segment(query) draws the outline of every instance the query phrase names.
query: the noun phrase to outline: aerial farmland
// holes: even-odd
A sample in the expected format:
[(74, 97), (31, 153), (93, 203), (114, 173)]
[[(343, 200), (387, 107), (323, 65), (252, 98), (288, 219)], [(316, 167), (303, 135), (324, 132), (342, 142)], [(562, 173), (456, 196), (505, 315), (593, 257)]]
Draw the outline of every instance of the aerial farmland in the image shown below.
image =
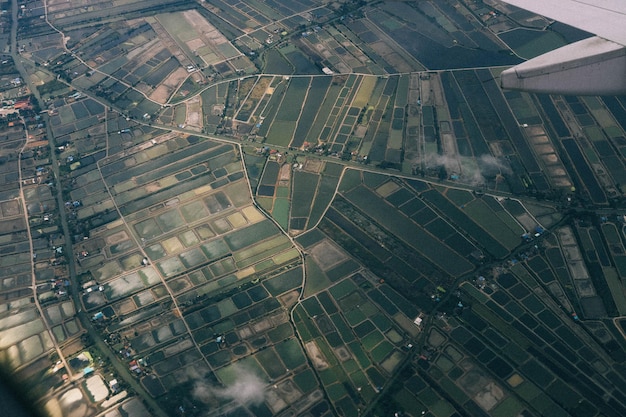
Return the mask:
[(1, 381), (16, 387), (34, 413), (51, 417), (246, 416), (434, 416), (622, 416), (626, 414), (626, 217), (625, 190), (626, 102), (624, 98), (541, 95), (500, 89), (499, 76), (507, 67), (587, 36), (578, 30), (494, 0), (479, 2), (460, 0), (391, 2), (341, 1), (64, 1), (1, 2), (0, 125), (0, 346)]

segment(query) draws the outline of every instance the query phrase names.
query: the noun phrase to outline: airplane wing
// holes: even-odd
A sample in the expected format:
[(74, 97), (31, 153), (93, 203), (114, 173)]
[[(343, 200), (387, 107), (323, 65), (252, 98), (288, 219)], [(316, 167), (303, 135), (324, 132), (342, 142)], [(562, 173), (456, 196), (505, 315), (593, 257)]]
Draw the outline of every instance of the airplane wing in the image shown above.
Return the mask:
[(622, 0), (501, 0), (504, 2), (539, 14), (597, 35), (544, 54), (502, 72), (501, 77), (502, 88), (544, 93), (583, 95), (626, 95), (626, 1)]

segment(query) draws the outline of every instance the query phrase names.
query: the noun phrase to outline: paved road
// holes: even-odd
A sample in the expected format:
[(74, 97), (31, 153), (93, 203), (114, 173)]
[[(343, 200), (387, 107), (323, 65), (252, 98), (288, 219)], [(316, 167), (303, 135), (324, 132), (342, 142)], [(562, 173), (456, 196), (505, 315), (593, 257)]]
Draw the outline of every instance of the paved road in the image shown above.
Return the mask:
[[(48, 115), (42, 114), (43, 121), (46, 125), (49, 141), (52, 169), (55, 178), (57, 206), (65, 241), (64, 245), (68, 261), (69, 276), (71, 284), (71, 295), (77, 312), (77, 316), (86, 332), (102, 355), (107, 359), (119, 377), (139, 395), (143, 398), (153, 415), (160, 417), (168, 416), (129, 371), (126, 363), (122, 362), (102, 339), (100, 333), (93, 327), (89, 315), (83, 310), (80, 300), (81, 289), (79, 288), (76, 276), (76, 270), (72, 247), (71, 233), (69, 227), (62, 194), (62, 188), (59, 182), (59, 166), (54, 149), (54, 136), (50, 126)], [(12, 53), (16, 68), (40, 105), (41, 109), (46, 108), (37, 89), (30, 81), (29, 74), (25, 69), (20, 57), (15, 51), (18, 21), (18, 3), (14, 0), (12, 10), (13, 22), (11, 34), (12, 48)]]
[(35, 272), (35, 252), (33, 248), (33, 240), (30, 225), (28, 221), (28, 211), (27, 204), (24, 192), (24, 180), (22, 176), (22, 154), (27, 146), (28, 138), (29, 133), (25, 126), (25, 132), (26, 138), (24, 145), (20, 151), (20, 155), (18, 159), (18, 170), (19, 192), (23, 212), (26, 217), (26, 230), (29, 243), (31, 257), (30, 261), (31, 271), (31, 285), (30, 287), (33, 291), (33, 300), (36, 307), (49, 335), (51, 341), (61, 361), (67, 370), (68, 376), (71, 380), (73, 377), (72, 371), (69, 366), (53, 333), (49, 323), (46, 319), (37, 294), (37, 278)]
[[(73, 257), (71, 234), (68, 223), (62, 193), (62, 187), (57, 182), (56, 195), (65, 242), (65, 246), (67, 254), (71, 286), (71, 293), (73, 301), (76, 307), (77, 315), (83, 327), (97, 348), (113, 367), (118, 375), (139, 395), (143, 398), (155, 416), (162, 417), (167, 416), (159, 406), (145, 390), (130, 372), (126, 363), (122, 362), (105, 342), (102, 340), (100, 332), (95, 329), (88, 314), (82, 308), (82, 304), (80, 299), (81, 289), (78, 285), (76, 274), (75, 258)], [(59, 178), (58, 162), (54, 150), (51, 151), (51, 160), (55, 178)], [(44, 115), (44, 121), (47, 127), (49, 138), (53, 138), (53, 134), (51, 130), (47, 115)]]
[[(77, 313), (82, 325), (97, 347), (110, 362), (120, 376), (140, 395), (145, 398), (149, 406), (153, 408), (154, 415), (165, 416), (163, 412), (128, 371), (126, 364), (121, 362), (100, 337), (100, 333), (93, 328), (88, 314), (82, 311)], [(61, 187), (57, 183), (57, 202), (59, 207), (62, 226), (64, 232), (66, 249), (71, 255), (71, 239), (61, 191)], [(81, 305), (80, 298), (80, 291), (76, 279), (76, 270), (73, 257), (69, 255), (69, 268), (72, 285), (72, 296), (78, 312)], [(171, 131), (180, 131), (181, 133), (192, 134), (237, 145), (241, 145), (240, 141), (229, 139), (212, 137), (169, 126), (165, 126), (154, 123), (153, 127)], [(341, 161), (335, 158), (321, 157), (325, 159), (351, 166), (356, 166), (360, 169), (376, 172), (382, 172), (377, 169), (346, 161)], [(23, 75), (24, 80), (30, 85), (26, 72), (20, 62), (20, 57), (16, 55), (16, 66)], [(56, 155), (52, 151), (53, 170), (57, 179), (59, 176)], [(414, 347), (415, 351), (410, 352), (400, 368), (408, 365), (417, 351)], [(49, 126), (47, 114), (44, 119), (48, 128), (48, 138), (54, 138)], [(415, 179), (415, 176), (403, 175), (397, 172), (391, 172), (392, 175)], [(443, 183), (447, 185), (462, 189), (468, 189), (458, 184)], [(43, 104), (36, 89), (32, 89), (39, 102)], [(283, 151), (288, 151), (286, 147), (272, 146)], [(17, 6), (14, 4), (14, 16), (17, 17)], [(416, 346), (420, 346), (423, 340), (419, 340)], [(233, 80), (224, 80), (220, 82), (229, 82)], [(200, 90), (193, 95), (201, 94)], [(105, 107), (111, 105), (104, 102)], [(139, 121), (135, 121), (141, 124), (146, 124)], [(504, 193), (493, 193), (499, 195)], [(440, 181), (431, 181), (438, 183)]]
[[(23, 119), (24, 127), (25, 141), (18, 158), (18, 170), (19, 192), (23, 212), (26, 217), (26, 229), (29, 242), (31, 257), (31, 287), (33, 291), (33, 299), (36, 307), (41, 317), (55, 349), (60, 359), (65, 367), (70, 378), (73, 376), (71, 370), (51, 329), (49, 322), (46, 320), (37, 295), (37, 285), (35, 272), (35, 268), (33, 242), (30, 225), (28, 221), (28, 213), (26, 199), (24, 193), (24, 189), (22, 165), (22, 159), (21, 155), (27, 146), (29, 134), (26, 124)], [(27, 79), (26, 75), (19, 59), (17, 52), (17, 46), (18, 6), (17, 1), (12, 3), (12, 22), (10, 44), (12, 59), (21, 66), (17, 68), (24, 79)]]

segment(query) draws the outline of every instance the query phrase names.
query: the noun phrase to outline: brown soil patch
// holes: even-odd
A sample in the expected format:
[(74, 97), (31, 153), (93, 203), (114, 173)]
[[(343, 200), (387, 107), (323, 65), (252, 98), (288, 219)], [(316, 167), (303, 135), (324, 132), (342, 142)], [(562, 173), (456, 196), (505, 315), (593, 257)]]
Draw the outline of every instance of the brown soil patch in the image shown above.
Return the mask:
[(287, 308), (289, 308), (293, 306), (297, 301), (300, 294), (300, 292), (296, 290), (293, 290), (279, 297), (279, 301)]
[(122, 230), (122, 231), (117, 232), (110, 235), (106, 237), (106, 241), (107, 245), (112, 245), (128, 239), (129, 239), (129, 237), (126, 231)]
[(279, 181), (289, 181), (291, 174), (291, 165), (289, 164), (283, 164), (281, 167), (279, 174)]
[(115, 306), (116, 314), (119, 316), (127, 314), (135, 310), (136, 309), (136, 305), (134, 303), (131, 299), (127, 299), (127, 300), (121, 302)]
[(12, 201), (8, 201), (1, 203), (1, 207), (2, 213), (4, 217), (15, 216), (20, 214), (20, 206), (17, 201), (18, 200), (10, 200)]
[(309, 357), (317, 370), (323, 370), (328, 368), (329, 364), (317, 345), (314, 341), (310, 341), (305, 344), (305, 349)]
[(151, 183), (144, 186), (146, 191), (146, 192), (151, 193), (159, 191), (161, 188), (160, 184), (158, 182), (156, 183)]
[(167, 77), (154, 91), (149, 98), (161, 104), (165, 104), (168, 100), (170, 96), (179, 85), (187, 78), (188, 74), (185, 68), (178, 68)]
[(207, 45), (199, 38), (196, 38), (186, 42), (187, 47), (192, 51), (195, 51)]
[(303, 165), (303, 170), (308, 172), (319, 173), (321, 169), (322, 165), (322, 161), (318, 159), (310, 159), (308, 158)]

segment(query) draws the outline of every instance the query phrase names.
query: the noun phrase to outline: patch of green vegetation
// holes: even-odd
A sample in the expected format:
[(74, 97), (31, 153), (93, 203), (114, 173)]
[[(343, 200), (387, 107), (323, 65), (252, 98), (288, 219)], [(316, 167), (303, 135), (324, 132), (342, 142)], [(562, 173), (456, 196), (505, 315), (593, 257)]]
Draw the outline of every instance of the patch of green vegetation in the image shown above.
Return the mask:
[(294, 268), (275, 277), (269, 279), (263, 282), (263, 283), (268, 290), (272, 296), (276, 296), (295, 288), (302, 284), (302, 272), (301, 268)]
[(288, 229), (289, 222), (289, 218), (290, 202), (287, 198), (276, 198), (274, 202), (274, 206), (272, 210), (272, 216), (280, 225), (284, 230)]
[(66, 91), (69, 91), (69, 87), (64, 83), (56, 79), (47, 82), (42, 85), (36, 87), (40, 95), (43, 96), (48, 95), (52, 95), (57, 92), (62, 93)]
[(361, 183), (361, 171), (356, 170), (352, 169), (346, 169), (343, 174), (339, 188), (339, 192), (346, 192), (353, 189)]
[(269, 74), (291, 74), (294, 72), (294, 68), (291, 64), (276, 48), (266, 50), (262, 56), (264, 64), (263, 72)]
[(304, 296), (308, 297), (328, 287), (331, 283), (324, 273), (314, 260), (312, 257), (305, 257), (306, 278)]

